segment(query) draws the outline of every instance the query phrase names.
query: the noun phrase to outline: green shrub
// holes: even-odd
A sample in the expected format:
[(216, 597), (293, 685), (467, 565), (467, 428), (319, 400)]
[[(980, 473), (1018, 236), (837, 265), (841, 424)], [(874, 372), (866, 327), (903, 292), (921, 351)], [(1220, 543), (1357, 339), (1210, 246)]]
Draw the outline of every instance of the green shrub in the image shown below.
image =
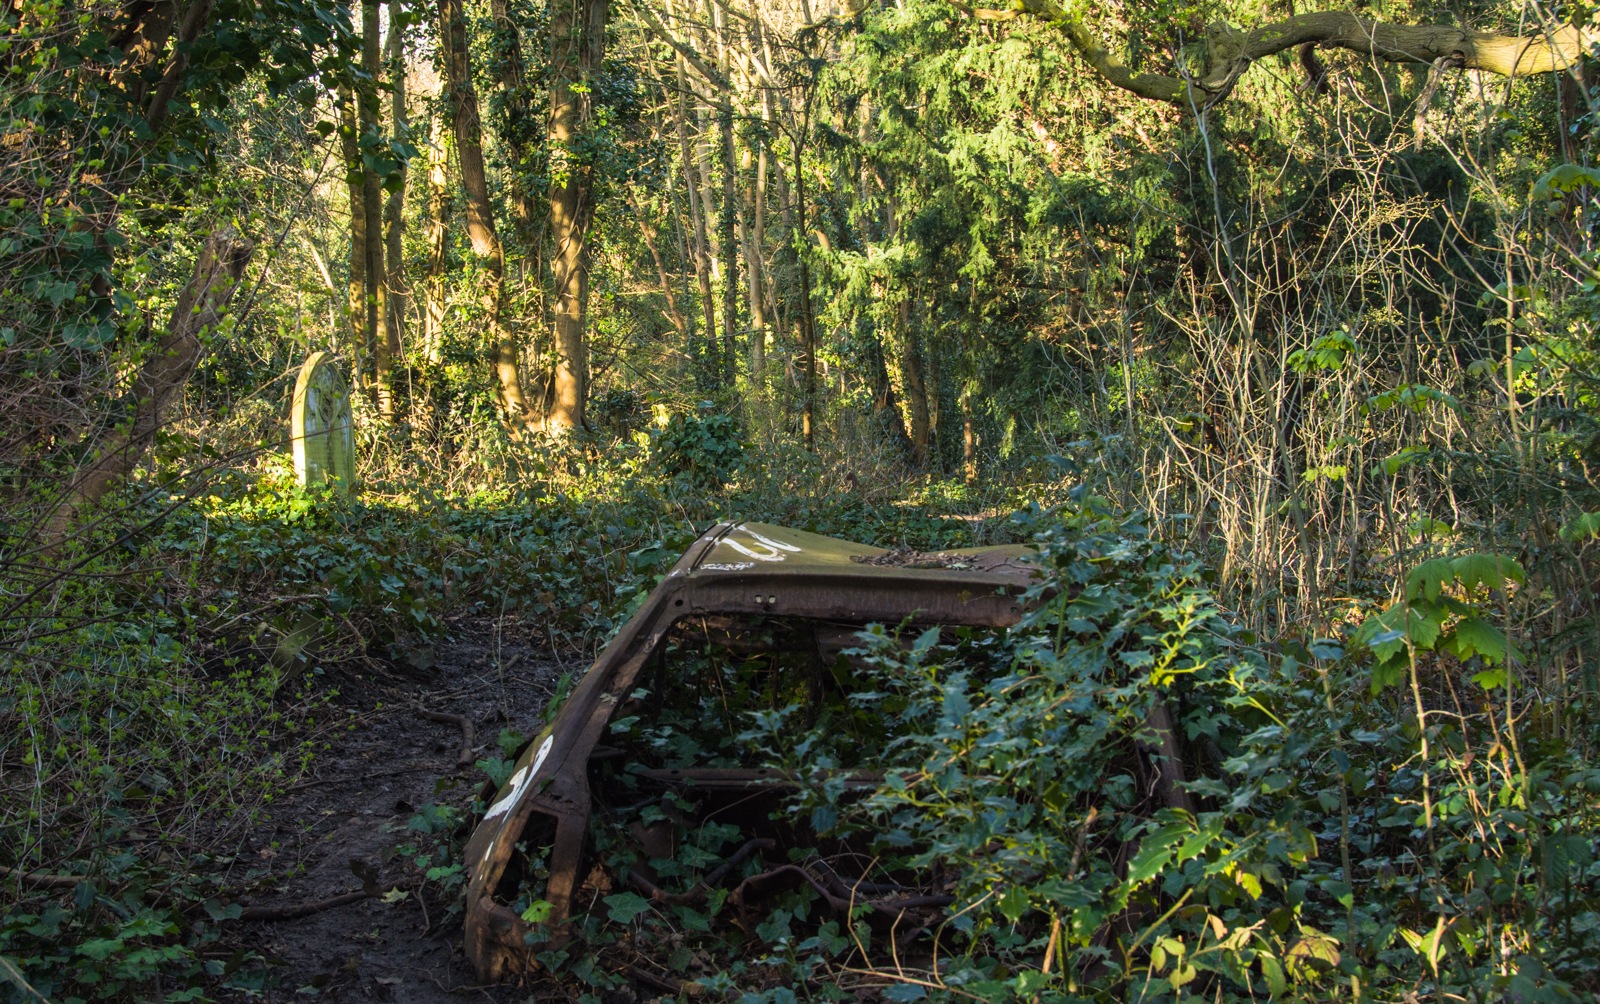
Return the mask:
[(682, 479), (697, 487), (720, 487), (728, 482), (743, 462), (745, 447), (740, 437), (738, 420), (731, 416), (710, 412), (706, 405), (702, 405), (703, 415), (673, 414), (664, 429), (653, 433), (651, 455), (653, 465), (667, 475)]

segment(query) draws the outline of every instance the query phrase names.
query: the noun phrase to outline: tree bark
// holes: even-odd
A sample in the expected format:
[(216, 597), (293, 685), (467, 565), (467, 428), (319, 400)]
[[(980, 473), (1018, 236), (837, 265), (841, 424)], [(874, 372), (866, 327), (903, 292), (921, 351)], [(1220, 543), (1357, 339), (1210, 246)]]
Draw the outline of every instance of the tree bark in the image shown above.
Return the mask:
[(549, 195), (551, 235), (555, 246), (552, 259), (556, 300), (554, 324), (556, 360), (552, 401), (548, 421), (554, 427), (571, 429), (583, 426), (587, 392), (587, 358), (585, 334), (588, 286), (586, 243), (593, 210), (591, 202), (592, 168), (576, 155), (577, 142), (588, 120), (588, 84), (603, 62), (608, 0), (557, 0), (550, 35), (552, 182)]
[(867, 358), (868, 374), (873, 390), (873, 408), (874, 424), (880, 435), (904, 457), (910, 454), (912, 445), (905, 426), (887, 369), (883, 344), (879, 333), (875, 330), (870, 332), (867, 342)]
[[(504, 133), (501, 138), (511, 149), (513, 163), (522, 164), (528, 155), (522, 130), (530, 127), (526, 123), (530, 115), (525, 90), (526, 75), (518, 27), (511, 17), (508, 0), (490, 0), (490, 11), (497, 30), (498, 45), (493, 62), (498, 69), (497, 80), (504, 103)], [(512, 171), (508, 180), (512, 206), (516, 219), (516, 231), (524, 242), (532, 246), (535, 239), (535, 228), (540, 216), (533, 192), (529, 191), (518, 172)]]
[(184, 14), (177, 41), (162, 77), (150, 99), (145, 118), (148, 126), (153, 130), (159, 130), (166, 117), (170, 101), (176, 93), (184, 72), (188, 66), (188, 48), (196, 42), (206, 23), (212, 8), (212, 0), (192, 0)]
[(166, 334), (141, 367), (134, 389), (134, 410), (129, 422), (116, 430), (94, 460), (76, 474), (66, 496), (44, 528), (43, 538), (47, 548), (58, 545), (84, 510), (98, 503), (115, 484), (131, 474), (164, 422), (169, 407), (178, 400), (222, 318), (255, 248), (230, 226), (210, 236), (203, 247), (192, 278), (180, 293)]
[(723, 336), (722, 363), (727, 380), (731, 385), (736, 378), (739, 285), (738, 272), (740, 242), (736, 239), (739, 198), (735, 165), (734, 136), (732, 127), (733, 115), (731, 104), (725, 96), (719, 115), (722, 168), (721, 242), (725, 269), (723, 280)]
[(362, 391), (368, 390), (364, 363), (368, 356), (366, 337), (366, 280), (369, 254), (367, 247), (367, 216), (365, 210), (359, 147), (359, 126), (353, 93), (346, 89), (341, 91), (340, 103), (341, 119), (341, 152), (345, 163), (347, 191), (350, 208), (350, 228), (351, 238), (348, 262), (348, 289), (346, 314), (350, 329), (351, 359), (353, 386)]
[(447, 56), (448, 86), (454, 108), (454, 129), (463, 188), (466, 197), (468, 234), (474, 254), (485, 260), (489, 281), (482, 300), (491, 328), (495, 369), (501, 396), (501, 404), (512, 424), (524, 427), (533, 418), (520, 380), (518, 348), (505, 322), (505, 260), (488, 195), (477, 96), (472, 79), (462, 0), (440, 0), (441, 37)]
[[(693, 258), (707, 336), (714, 344), (716, 325), (707, 243), (706, 218), (708, 207), (701, 206), (701, 191), (696, 183), (693, 153), (688, 130), (687, 82), (684, 57), (680, 54), (678, 58), (678, 72), (679, 94), (677, 122), (682, 167), (693, 230)], [(714, 384), (714, 370), (709, 366), (710, 360), (702, 360), (707, 364), (704, 375), (709, 385)], [(697, 354), (691, 344), (690, 356)]]
[(763, 140), (758, 151), (754, 183), (751, 195), (751, 220), (748, 228), (741, 225), (745, 253), (750, 315), (751, 319), (750, 360), (752, 380), (759, 385), (765, 365), (765, 347), (768, 319), (765, 308), (766, 288), (763, 257), (766, 207), (765, 192), (768, 168), (766, 144)]
[(656, 241), (656, 231), (648, 219), (636, 198), (630, 198), (634, 214), (640, 228), (641, 235), (645, 242), (658, 272), (659, 283), (667, 301), (667, 313), (669, 319), (681, 337), (686, 339), (688, 334), (688, 321), (679, 309), (675, 295)]
[[(388, 330), (387, 276), (383, 230), (381, 189), (378, 176), (363, 155), (362, 172), (363, 205), (366, 219), (366, 307), (367, 333), (371, 345), (378, 411), (386, 421), (392, 422), (394, 417), (393, 382), (393, 357)], [(358, 97), (362, 150), (374, 148), (380, 134), (380, 114), (377, 87), (381, 69), (380, 0), (362, 0), (363, 35), (362, 65), (366, 78)]]
[(910, 302), (908, 298), (900, 303), (899, 313), (901, 369), (912, 420), (911, 431), (912, 461), (918, 468), (926, 465), (930, 435), (930, 424), (927, 389), (923, 374), (920, 339), (915, 331)]
[(124, 50), (126, 59), (114, 78), (128, 96), (129, 106), (137, 108), (144, 107), (147, 101), (149, 88), (147, 75), (152, 73), (163, 55), (179, 10), (178, 0), (158, 0), (141, 11), (133, 11), (129, 22), (110, 40), (109, 45)]
[(431, 128), (433, 149), (430, 154), (428, 168), (429, 200), (428, 238), (429, 243), (428, 276), (424, 294), (423, 325), (423, 354), (428, 364), (437, 365), (442, 362), (443, 324), (446, 308), (446, 292), (445, 279), (448, 263), (447, 171), (449, 161), (447, 128), (442, 110), (435, 112)]
[(801, 138), (808, 129), (808, 121), (806, 129), (795, 136), (793, 146), (795, 165), (795, 211), (797, 226), (791, 236), (795, 243), (800, 284), (800, 301), (799, 308), (804, 357), (804, 374), (802, 432), (806, 448), (810, 450), (815, 448), (816, 341), (807, 248), (809, 229), (807, 223), (806, 182), (802, 160), (803, 146)]
[[(385, 208), (388, 321), (387, 330), (390, 352), (393, 358), (403, 360), (404, 327), (408, 295), (402, 242), (404, 225), (403, 216), (407, 179), (407, 166), (402, 162), (399, 171), (399, 181), (388, 197)], [(403, 137), (408, 127), (407, 116), (406, 71), (404, 57), (405, 35), (397, 17), (401, 10), (401, 0), (390, 0), (389, 63), (392, 87), (391, 106), (391, 128), (396, 137)]]

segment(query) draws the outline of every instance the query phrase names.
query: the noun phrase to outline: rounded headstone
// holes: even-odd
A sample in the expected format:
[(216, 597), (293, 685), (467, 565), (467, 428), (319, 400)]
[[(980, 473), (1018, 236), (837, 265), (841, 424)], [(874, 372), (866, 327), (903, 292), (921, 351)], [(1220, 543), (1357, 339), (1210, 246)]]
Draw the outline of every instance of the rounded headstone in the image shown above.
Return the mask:
[(355, 474), (352, 419), (348, 390), (329, 353), (320, 350), (309, 357), (299, 371), (291, 412), (291, 430), (294, 466), (300, 485), (307, 487), (319, 484), (330, 484), (347, 495)]

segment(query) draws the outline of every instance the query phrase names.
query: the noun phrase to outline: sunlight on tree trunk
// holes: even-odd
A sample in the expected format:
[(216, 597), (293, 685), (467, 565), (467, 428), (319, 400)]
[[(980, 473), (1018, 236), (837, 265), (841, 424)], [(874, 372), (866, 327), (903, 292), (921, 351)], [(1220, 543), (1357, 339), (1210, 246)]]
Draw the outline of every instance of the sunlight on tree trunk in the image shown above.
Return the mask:
[(445, 46), (450, 98), (454, 106), (454, 128), (463, 189), (467, 203), (468, 236), (475, 255), (484, 261), (489, 280), (482, 301), (490, 326), (502, 408), (513, 427), (525, 426), (533, 418), (519, 378), (519, 350), (506, 324), (505, 256), (495, 226), (488, 190), (482, 147), (481, 128), (476, 91), (472, 83), (472, 73), (462, 0), (440, 0), (441, 37), (448, 40)]
[(583, 427), (587, 390), (587, 352), (584, 331), (588, 288), (586, 241), (594, 210), (590, 199), (592, 166), (579, 161), (576, 148), (586, 123), (589, 85), (603, 60), (608, 0), (559, 0), (551, 27), (550, 139), (552, 146), (552, 179), (550, 191), (550, 224), (554, 253), (552, 259), (556, 302), (554, 327), (556, 360), (552, 403), (548, 419), (551, 427), (571, 429)]
[(352, 386), (359, 391), (368, 391), (365, 361), (368, 357), (366, 315), (366, 280), (369, 254), (367, 247), (367, 227), (359, 145), (359, 125), (354, 94), (346, 88), (339, 93), (341, 152), (345, 170), (349, 210), (350, 246), (348, 260), (348, 286), (346, 314), (350, 329)]
[[(363, 155), (362, 186), (367, 258), (365, 272), (367, 335), (371, 346), (378, 411), (387, 423), (394, 420), (393, 357), (388, 325), (387, 271), (385, 267), (381, 189), (378, 175)], [(381, 69), (380, 0), (362, 0), (362, 66), (367, 78), (359, 92), (358, 104), (361, 132), (360, 146), (364, 155), (369, 148), (375, 152), (381, 129), (378, 84)]]
[[(386, 251), (387, 333), (391, 358), (403, 364), (404, 328), (408, 295), (403, 252), (404, 210), (407, 180), (407, 164), (401, 161), (398, 182), (388, 197), (385, 208), (386, 226)], [(391, 104), (391, 130), (397, 138), (403, 137), (408, 127), (406, 103), (405, 32), (397, 17), (401, 10), (401, 0), (389, 0), (390, 20), (388, 65), (392, 89)]]

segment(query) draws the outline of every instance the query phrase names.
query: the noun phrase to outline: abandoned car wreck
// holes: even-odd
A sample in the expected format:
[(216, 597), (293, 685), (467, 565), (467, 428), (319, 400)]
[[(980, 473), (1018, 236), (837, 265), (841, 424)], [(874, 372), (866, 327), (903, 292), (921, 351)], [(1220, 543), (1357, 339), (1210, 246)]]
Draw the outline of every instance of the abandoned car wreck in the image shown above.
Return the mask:
[[(1040, 576), (1025, 544), (911, 555), (761, 523), (722, 523), (703, 534), (685, 553), (576, 685), (548, 727), (522, 748), (504, 785), (485, 790), (486, 811), (466, 847), (465, 950), (481, 979), (496, 981), (536, 968), (535, 955), (572, 937), (572, 921), (599, 898), (593, 877), (618, 840), (629, 854), (614, 878), (664, 907), (701, 903), (714, 895), (748, 922), (750, 905), (783, 890), (809, 885), (823, 907), (843, 917), (862, 905), (874, 930), (916, 930), (951, 900), (888, 876), (867, 874), (866, 862), (846, 844), (822, 846), (807, 826), (781, 811), (795, 781), (735, 741), (742, 727), (729, 700), (775, 709), (787, 702), (804, 707), (810, 726), (819, 714), (849, 715), (848, 660), (842, 656), (867, 624), (995, 630), (1015, 624), (1023, 614), (1024, 595)], [(719, 749), (695, 750), (667, 724), (676, 704), (695, 695), (723, 738)], [(835, 770), (834, 783), (869, 791), (883, 780), (870, 763)], [(682, 834), (711, 831), (717, 838), (707, 847), (689, 846)], [(730, 676), (705, 671), (710, 659), (722, 659)], [(688, 888), (669, 893), (670, 877)]]

